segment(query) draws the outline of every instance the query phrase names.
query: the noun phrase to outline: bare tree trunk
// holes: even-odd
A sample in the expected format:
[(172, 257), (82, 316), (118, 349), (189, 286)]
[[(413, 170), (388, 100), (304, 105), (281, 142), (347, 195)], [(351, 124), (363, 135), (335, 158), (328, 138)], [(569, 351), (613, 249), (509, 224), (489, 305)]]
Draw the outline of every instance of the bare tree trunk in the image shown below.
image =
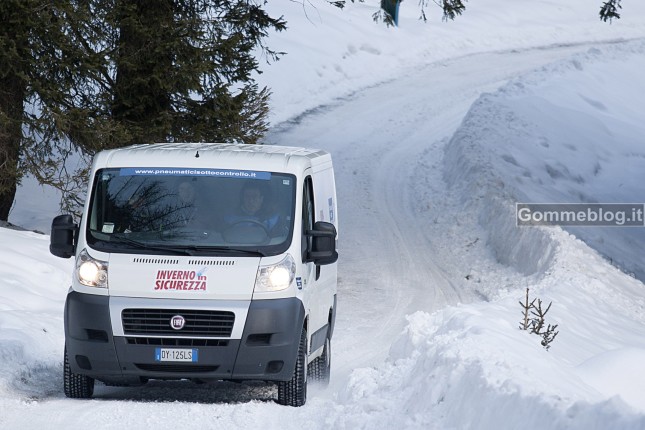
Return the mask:
[(21, 176), (18, 170), (18, 165), (22, 133), (21, 129), (23, 109), (23, 100), (25, 91), (20, 78), (12, 77), (0, 79), (0, 220), (7, 221), (10, 210), (13, 204), (17, 188), (17, 182)]
[[(18, 167), (22, 137), (22, 127), (24, 111), (24, 99), (26, 95), (26, 82), (17, 72), (18, 64), (4, 65), (0, 72), (0, 221), (7, 221), (10, 210), (13, 204), (17, 188), (17, 184), (21, 176)], [(17, 29), (14, 17), (6, 15), (7, 10), (3, 8), (0, 18), (0, 37), (3, 43), (13, 45), (16, 54), (20, 56), (26, 53), (27, 41), (24, 29)]]

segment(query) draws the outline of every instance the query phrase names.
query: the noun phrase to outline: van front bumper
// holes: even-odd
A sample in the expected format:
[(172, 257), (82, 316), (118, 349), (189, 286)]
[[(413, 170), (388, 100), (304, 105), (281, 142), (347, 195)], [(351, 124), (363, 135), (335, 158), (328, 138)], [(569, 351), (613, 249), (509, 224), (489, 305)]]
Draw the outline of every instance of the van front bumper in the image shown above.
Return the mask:
[[(123, 334), (123, 327), (113, 328), (114, 320), (110, 318), (110, 297), (85, 294), (72, 291), (68, 294), (65, 309), (65, 325), (66, 347), (72, 372), (89, 376), (108, 383), (119, 384), (135, 383), (143, 379), (263, 380), (272, 381), (285, 381), (291, 379), (295, 366), (299, 339), (304, 321), (304, 308), (298, 298), (250, 301), (241, 338), (192, 338), (184, 336), (148, 336)], [(196, 350), (197, 362), (179, 362), (157, 361), (159, 348)], [(151, 299), (155, 307), (164, 309), (165, 299)], [(184, 309), (190, 309), (190, 301), (186, 299)], [(215, 310), (226, 310), (216, 306)]]

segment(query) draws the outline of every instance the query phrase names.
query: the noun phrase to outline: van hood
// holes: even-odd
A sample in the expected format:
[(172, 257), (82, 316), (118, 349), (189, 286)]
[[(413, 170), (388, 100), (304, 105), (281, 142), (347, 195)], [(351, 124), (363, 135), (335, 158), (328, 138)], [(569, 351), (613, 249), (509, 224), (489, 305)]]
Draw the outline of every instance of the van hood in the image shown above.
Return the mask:
[(109, 259), (108, 278), (108, 287), (109, 295), (114, 296), (152, 298), (238, 300), (251, 300), (258, 268), (261, 257), (201, 257), (153, 256), (121, 254), (111, 254)]

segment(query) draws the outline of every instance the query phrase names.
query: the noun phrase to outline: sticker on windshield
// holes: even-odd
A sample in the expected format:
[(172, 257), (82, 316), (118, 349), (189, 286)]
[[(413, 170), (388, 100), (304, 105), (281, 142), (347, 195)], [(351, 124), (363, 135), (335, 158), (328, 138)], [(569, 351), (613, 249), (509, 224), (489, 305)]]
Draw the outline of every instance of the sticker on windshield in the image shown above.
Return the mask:
[(228, 169), (203, 169), (191, 168), (145, 167), (138, 168), (122, 168), (118, 171), (120, 176), (188, 176), (211, 177), (248, 179), (271, 180), (271, 172)]

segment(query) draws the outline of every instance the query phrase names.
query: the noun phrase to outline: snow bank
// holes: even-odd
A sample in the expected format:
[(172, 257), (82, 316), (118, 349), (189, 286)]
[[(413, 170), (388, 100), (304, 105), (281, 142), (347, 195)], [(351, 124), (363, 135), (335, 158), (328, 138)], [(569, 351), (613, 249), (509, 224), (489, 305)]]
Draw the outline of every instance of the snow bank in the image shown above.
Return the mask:
[[(645, 44), (641, 41), (615, 47), (596, 48), (569, 60), (544, 68), (510, 83), (496, 93), (482, 96), (473, 107), (447, 149), (447, 178), (450, 183), (465, 181), (467, 187), (490, 204), (494, 199), (481, 193), (500, 195), (500, 201), (494, 204), (513, 212), (515, 202), (574, 203), (620, 203), (645, 202), (645, 191), (641, 185), (645, 168), (645, 151), (642, 147), (642, 137), (645, 133), (642, 117), (645, 112), (640, 95), (645, 92), (645, 80), (637, 74), (645, 65)], [(552, 256), (550, 241), (543, 236), (551, 233), (533, 229), (515, 229), (513, 217), (497, 215), (501, 208), (483, 211), (483, 216), (493, 215), (481, 223), (490, 226), (489, 241), (501, 261), (515, 266), (526, 273), (538, 272), (547, 267)], [(645, 229), (607, 227), (567, 229), (609, 259), (640, 279), (645, 279), (645, 270), (642, 265), (641, 246), (645, 237)], [(621, 72), (617, 77), (608, 71), (618, 65)], [(483, 165), (488, 174), (477, 175)], [(629, 82), (629, 90), (625, 91), (625, 82)], [(516, 240), (507, 241), (508, 235)], [(527, 243), (528, 249), (520, 248)]]
[[(518, 329), (521, 316), (519, 301), (523, 299), (524, 291), (515, 291), (494, 302), (451, 307), (434, 314), (418, 312), (408, 317), (408, 325), (401, 337), (392, 345), (388, 365), (377, 369), (360, 369), (353, 372), (341, 400), (349, 409), (342, 414), (341, 428), (400, 428), (591, 429), (642, 429), (645, 425), (645, 409), (642, 398), (642, 359), (645, 352), (645, 341), (641, 336), (645, 322), (642, 284), (610, 266), (579, 241), (563, 232), (553, 240), (561, 243), (549, 275), (532, 287), (531, 296), (554, 302), (547, 316), (547, 323), (558, 324), (560, 332), (547, 352), (540, 344), (540, 337)], [(401, 422), (400, 410), (405, 412), (406, 422)]]
[(71, 262), (56, 258), (48, 253), (49, 236), (33, 233), (0, 228), (0, 242), (12, 245), (0, 247), (0, 261), (9, 263), (2, 266), (2, 293), (0, 297), (0, 360), (3, 364), (0, 368), (0, 397), (15, 397), (17, 391), (26, 397), (39, 397), (48, 393), (59, 392), (62, 381), (62, 358), (64, 341), (63, 332), (63, 311), (65, 294), (69, 286), (69, 278), (71, 271)]
[[(433, 316), (414, 314), (403, 338), (391, 349), (394, 365), (407, 369), (408, 383), (421, 375), (427, 381), (415, 386), (422, 391), (411, 394), (409, 407), (427, 402), (438, 405), (446, 424), (462, 428), (641, 428), (645, 426), (642, 367), (645, 350), (645, 288), (642, 283), (612, 266), (606, 258), (561, 228), (517, 228), (515, 222), (515, 202), (644, 202), (645, 197), (636, 174), (645, 171), (645, 158), (638, 144), (645, 131), (641, 119), (645, 114), (639, 95), (643, 94), (644, 42), (638, 42), (596, 49), (518, 78), (492, 94), (485, 94), (475, 103), (446, 148), (445, 176), (453, 192), (460, 194), (463, 204), (473, 209), (497, 260), (520, 271), (531, 284), (531, 296), (553, 303), (546, 322), (559, 325), (559, 334), (548, 353), (539, 345), (540, 338), (518, 329), (524, 289), (510, 290), (493, 303), (449, 308)], [(640, 251), (628, 237), (641, 236), (643, 230), (592, 229), (575, 230), (604, 255), (635, 270), (643, 263)]]
[[(557, 354), (547, 352), (539, 345), (538, 338), (516, 329), (516, 311), (510, 300), (493, 304), (452, 308), (432, 316), (421, 312), (409, 316), (409, 327), (391, 351), (392, 366), (385, 372), (365, 369), (354, 373), (349, 383), (351, 401), (361, 400), (373, 408), (364, 412), (362, 428), (426, 428), (431, 427), (469, 429), (487, 428), (506, 429), (605, 429), (609, 428), (642, 429), (645, 422), (645, 416), (637, 414), (619, 397), (606, 398), (580, 378), (575, 367), (562, 361)], [(408, 419), (404, 422), (397, 421), (395, 411), (404, 411)], [(626, 353), (634, 360), (641, 356)]]

